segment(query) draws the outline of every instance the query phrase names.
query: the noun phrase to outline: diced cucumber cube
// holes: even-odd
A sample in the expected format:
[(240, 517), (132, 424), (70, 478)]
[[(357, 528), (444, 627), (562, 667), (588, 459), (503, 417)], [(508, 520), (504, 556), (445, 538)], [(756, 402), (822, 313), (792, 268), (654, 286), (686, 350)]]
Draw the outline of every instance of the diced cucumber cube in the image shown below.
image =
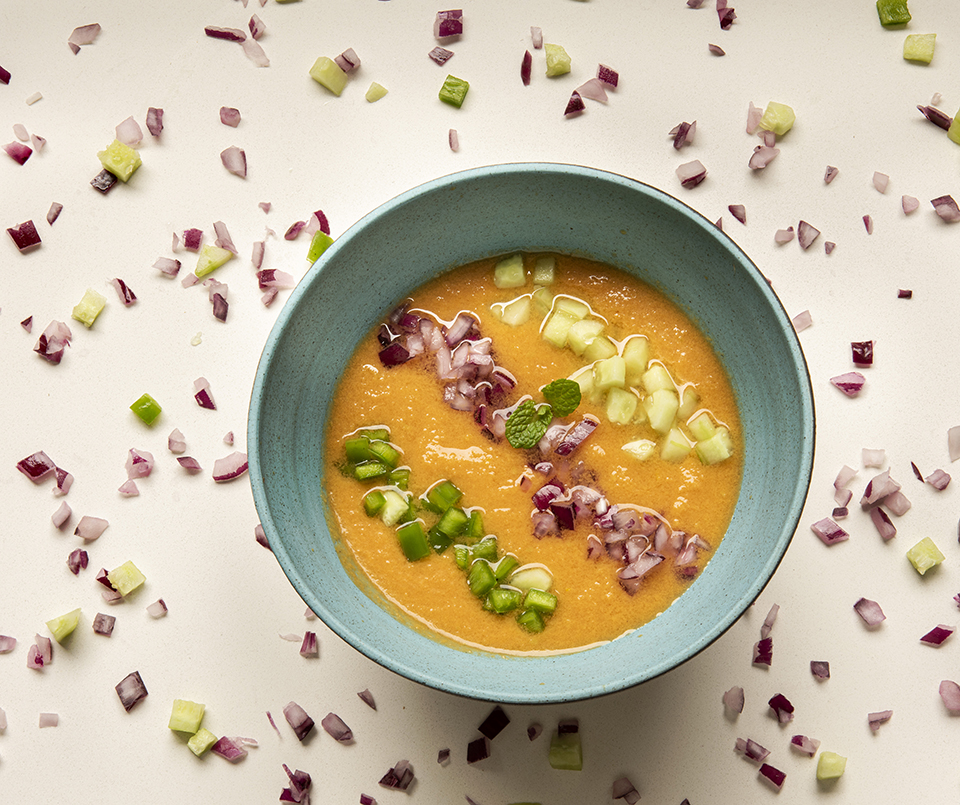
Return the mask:
[(499, 289), (508, 289), (522, 287), (526, 284), (526, 275), (522, 254), (515, 254), (498, 261), (494, 268), (494, 285)]
[(554, 282), (555, 278), (556, 259), (551, 255), (543, 255), (536, 259), (533, 272), (533, 281), (535, 285), (550, 285)]
[(469, 89), (469, 82), (448, 74), (439, 92), (439, 99), (444, 102), (457, 108), (461, 108), (466, 95)]
[(500, 319), (509, 326), (520, 326), (526, 323), (530, 319), (532, 310), (532, 301), (530, 296), (524, 295), (508, 303), (494, 306), (495, 311), (498, 313)]
[(912, 17), (908, 9), (908, 5), (906, 0), (877, 0), (876, 4), (879, 18), (881, 25), (887, 27), (904, 25), (910, 21)]
[(907, 557), (919, 574), (924, 575), (928, 570), (944, 561), (945, 557), (930, 538), (926, 537), (921, 540), (912, 547), (907, 553)]
[(574, 323), (569, 329), (567, 336), (567, 346), (578, 356), (582, 355), (589, 344), (598, 336), (602, 333), (605, 328), (604, 323), (597, 319), (585, 318)]
[(523, 607), (528, 610), (532, 609), (543, 614), (552, 614), (555, 610), (558, 602), (557, 595), (537, 588), (532, 588), (526, 591), (523, 601)]
[(950, 126), (947, 131), (948, 138), (960, 145), (960, 113), (958, 113), (953, 119)]
[(584, 361), (591, 363), (613, 357), (617, 355), (617, 346), (605, 335), (600, 335), (591, 340), (586, 347), (583, 354)]
[(606, 409), (607, 419), (612, 423), (624, 425), (632, 422), (639, 404), (639, 399), (635, 393), (624, 389), (613, 387), (607, 392)]
[(487, 599), (487, 606), (493, 611), (499, 614), (504, 614), (517, 609), (520, 607), (523, 599), (523, 595), (518, 589), (499, 587), (494, 587), (489, 593)]
[(622, 355), (626, 363), (627, 374), (626, 379), (627, 384), (634, 387), (640, 385), (642, 376), (648, 367), (650, 353), (649, 340), (643, 336), (633, 336), (624, 343)]
[(348, 81), (348, 76), (333, 60), (325, 56), (320, 56), (309, 70), (309, 75), (317, 82), (336, 95), (340, 96)]
[(509, 584), (525, 592), (536, 589), (547, 592), (551, 589), (553, 581), (552, 573), (544, 566), (537, 564), (523, 565), (508, 577)]
[(545, 315), (551, 311), (553, 304), (553, 293), (546, 287), (540, 287), (534, 290), (532, 297), (532, 302), (535, 310), (541, 315)]
[(662, 434), (668, 433), (673, 426), (676, 419), (676, 414), (679, 408), (679, 400), (675, 391), (671, 389), (658, 389), (643, 399), (643, 406), (650, 424), (655, 431)]
[(145, 577), (132, 561), (128, 561), (107, 573), (107, 578), (115, 589), (124, 597), (142, 585), (146, 581)]
[(672, 427), (666, 435), (661, 448), (661, 457), (664, 461), (675, 462), (682, 461), (690, 452), (693, 446), (690, 441), (678, 427)]
[(581, 397), (585, 399), (592, 398), (596, 392), (594, 384), (593, 367), (589, 366), (577, 371), (570, 379), (578, 383), (581, 390)]
[(546, 56), (546, 76), (553, 77), (568, 73), (571, 69), (571, 59), (563, 47), (555, 44), (544, 43), (544, 49)]
[(401, 525), (396, 531), (397, 539), (404, 554), (408, 561), (417, 561), (431, 555), (431, 546), (427, 539), (422, 520), (417, 519)]
[(397, 491), (392, 489), (387, 489), (383, 491), (384, 497), (384, 504), (380, 512), (380, 516), (383, 523), (389, 527), (393, 527), (406, 518), (409, 510), (409, 500)]
[(47, 627), (53, 637), (60, 644), (78, 627), (81, 610), (78, 608), (72, 611), (46, 622)]
[(155, 421), (161, 413), (162, 409), (158, 402), (148, 394), (145, 393), (129, 406), (130, 408), (145, 424), (150, 425)]
[(687, 422), (687, 426), (691, 434), (695, 440), (700, 441), (709, 439), (717, 433), (717, 427), (710, 413), (706, 411), (702, 411)]
[(545, 622), (542, 614), (534, 610), (523, 610), (517, 617), (517, 623), (526, 630), (532, 633), (539, 633), (543, 631), (545, 627)]
[(568, 296), (560, 296), (555, 299), (554, 306), (556, 310), (561, 310), (571, 315), (578, 320), (586, 318), (590, 313), (590, 307), (584, 301)]
[(641, 375), (641, 384), (646, 392), (650, 394), (658, 390), (664, 389), (674, 391), (676, 390), (676, 386), (671, 375), (664, 365), (658, 362), (653, 362), (645, 372)]
[(93, 289), (88, 288), (85, 292), (79, 303), (73, 308), (72, 314), (72, 318), (83, 323), (86, 327), (90, 328), (106, 304), (106, 297)]
[(201, 727), (198, 731), (193, 734), (187, 742), (187, 746), (196, 756), (200, 757), (214, 745), (218, 740), (217, 736), (205, 728)]
[(484, 597), (498, 584), (495, 575), (489, 562), (483, 559), (476, 559), (472, 563), (468, 572), (467, 579), (467, 583), (472, 593), (478, 597)]
[(685, 420), (695, 413), (699, 405), (700, 400), (699, 395), (695, 388), (692, 384), (686, 384), (681, 388), (680, 395), (680, 405), (677, 416), (680, 420)]
[(169, 729), (194, 735), (200, 728), (206, 705), (187, 700), (175, 699), (172, 706), (171, 715), (168, 724)]
[(847, 758), (833, 752), (827, 751), (822, 751), (818, 759), (817, 770), (817, 780), (831, 780), (836, 779), (842, 776), (845, 770)]
[(579, 318), (563, 310), (555, 308), (549, 315), (542, 327), (541, 332), (541, 337), (549, 343), (558, 348), (562, 348), (566, 345), (568, 333), (570, 328)]
[(549, 751), (549, 763), (552, 768), (560, 770), (582, 770), (583, 763), (581, 738), (579, 732), (557, 732), (552, 736)]
[(932, 60), (935, 50), (936, 34), (911, 34), (905, 38), (903, 50), (903, 58), (907, 60), (920, 62), (929, 64)]
[(115, 139), (105, 150), (98, 152), (97, 156), (105, 169), (117, 177), (120, 181), (127, 182), (134, 172), (141, 166), (142, 162), (140, 155), (135, 149)]
[(708, 465), (719, 463), (731, 457), (733, 453), (733, 446), (732, 439), (728, 430), (722, 427), (717, 429), (714, 435), (702, 441), (697, 441), (695, 448), (698, 457), (703, 464)]
[(228, 250), (212, 244), (204, 244), (201, 248), (196, 269), (194, 273), (198, 278), (202, 278), (223, 265), (234, 257), (234, 253)]
[(365, 94), (365, 100), (369, 102), (375, 102), (385, 96), (388, 92), (388, 90), (377, 82), (372, 82)]
[(778, 136), (785, 134), (791, 129), (795, 121), (796, 117), (794, 110), (788, 105), (772, 101), (768, 103), (758, 126), (762, 129), (771, 131)]
[(643, 461), (648, 459), (655, 455), (657, 448), (656, 442), (648, 439), (640, 439), (622, 445), (622, 450), (637, 459)]
[(624, 388), (626, 368), (624, 359), (618, 355), (597, 361), (594, 365), (594, 385), (597, 391), (602, 393), (614, 388), (620, 389)]
[(386, 501), (384, 494), (381, 490), (376, 489), (370, 491), (364, 496), (363, 501), (364, 510), (368, 517), (376, 516), (381, 512)]
[(306, 258), (311, 264), (319, 258), (334, 241), (330, 235), (320, 230), (313, 234)]

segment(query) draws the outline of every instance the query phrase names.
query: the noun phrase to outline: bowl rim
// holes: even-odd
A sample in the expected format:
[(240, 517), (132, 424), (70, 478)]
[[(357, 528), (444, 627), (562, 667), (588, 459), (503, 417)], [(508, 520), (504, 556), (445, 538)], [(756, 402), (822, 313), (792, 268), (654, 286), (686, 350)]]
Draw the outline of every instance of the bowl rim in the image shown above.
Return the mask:
[[(520, 704), (549, 704), (594, 698), (624, 690), (678, 668), (714, 643), (739, 620), (764, 590), (782, 561), (797, 530), (811, 482), (815, 451), (816, 417), (810, 372), (799, 339), (783, 304), (751, 257), (729, 236), (698, 211), (671, 194), (646, 182), (615, 172), (571, 163), (526, 161), (485, 165), (445, 174), (404, 190), (372, 209), (354, 223), (311, 265), (283, 306), (267, 338), (257, 366), (248, 413), (249, 473), (255, 504), (274, 554), (292, 586), (330, 630), (361, 654), (401, 676), (437, 690), (473, 699)], [(269, 515), (264, 478), (260, 464), (260, 423), (265, 413), (260, 403), (270, 365), (288, 324), (315, 279), (353, 236), (419, 197), (441, 191), (449, 186), (496, 175), (531, 172), (568, 174), (612, 182), (656, 198), (698, 226), (714, 234), (744, 267), (774, 312), (782, 315), (781, 326), (794, 357), (802, 412), (803, 448), (798, 480), (781, 523), (781, 533), (761, 573), (757, 575), (732, 608), (711, 629), (689, 645), (679, 660), (673, 658), (640, 672), (627, 674), (617, 683), (590, 684), (581, 680), (575, 691), (546, 689), (534, 695), (514, 695), (470, 679), (471, 685), (433, 675), (397, 660), (381, 647), (360, 639), (321, 603), (317, 607), (301, 589), (297, 580), (302, 578)], [(550, 659), (583, 653), (572, 652), (543, 658)]]

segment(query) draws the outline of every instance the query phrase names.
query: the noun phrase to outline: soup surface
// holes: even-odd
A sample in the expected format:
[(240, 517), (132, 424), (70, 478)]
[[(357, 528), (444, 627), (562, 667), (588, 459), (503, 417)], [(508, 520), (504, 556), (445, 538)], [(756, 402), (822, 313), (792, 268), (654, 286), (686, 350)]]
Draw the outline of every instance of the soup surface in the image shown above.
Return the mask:
[[(372, 584), (384, 604), (436, 634), (464, 645), (507, 653), (571, 651), (608, 641), (642, 626), (670, 605), (700, 573), (724, 534), (736, 504), (742, 471), (739, 421), (731, 384), (708, 341), (676, 306), (653, 288), (610, 266), (564, 255), (516, 255), (464, 266), (423, 285), (360, 344), (338, 385), (325, 436), (325, 485), (331, 523), (345, 567), (368, 590)], [(574, 378), (582, 399), (573, 413), (557, 416), (568, 400), (548, 408), (543, 387), (560, 378)], [(347, 459), (346, 446), (384, 437), (370, 428), (385, 429), (394, 460)], [(500, 596), (475, 577), (479, 537), (496, 536), (497, 555), (490, 564)], [(448, 540), (436, 530), (450, 499), (435, 506), (422, 496), (454, 488), (453, 514), (468, 522)], [(522, 433), (505, 424), (524, 399), (536, 414)], [(398, 519), (376, 508), (382, 496), (406, 502)], [(401, 544), (397, 530), (414, 517), (413, 540)], [(549, 594), (541, 600), (527, 598), (530, 586)], [(377, 461), (385, 471), (358, 480)], [(443, 551), (423, 549), (422, 534)], [(560, 388), (568, 397), (574, 383)]]

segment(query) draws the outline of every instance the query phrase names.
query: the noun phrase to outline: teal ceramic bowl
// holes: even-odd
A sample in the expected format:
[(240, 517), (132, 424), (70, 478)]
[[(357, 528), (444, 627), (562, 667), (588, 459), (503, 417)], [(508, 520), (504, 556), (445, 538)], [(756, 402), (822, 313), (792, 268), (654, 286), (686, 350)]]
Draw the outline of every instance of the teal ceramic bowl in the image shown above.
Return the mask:
[[(780, 563), (798, 523), (808, 487), (814, 452), (814, 410), (807, 367), (789, 318), (755, 264), (712, 223), (673, 197), (629, 178), (584, 167), (535, 163), (488, 166), (442, 177), (401, 194), (364, 217), (333, 244), (293, 291), (268, 338), (257, 372), (250, 405), (248, 441), (252, 490), (265, 533), (286, 575), (310, 608), (341, 638), (374, 661), (410, 679), (449, 693), (504, 703), (547, 703), (579, 700), (624, 689), (665, 673), (697, 654), (724, 633), (755, 600)], [(617, 266), (654, 285), (679, 304), (708, 335), (733, 382), (742, 421), (745, 457), (742, 487), (729, 530), (704, 571), (675, 603), (644, 627), (608, 643), (578, 652), (545, 656), (511, 656), (458, 648), (425, 635), (389, 612), (345, 570), (330, 531), (323, 491), (324, 425), (337, 381), (355, 346), (397, 301), (438, 273), (471, 261), (517, 250), (576, 253)]]

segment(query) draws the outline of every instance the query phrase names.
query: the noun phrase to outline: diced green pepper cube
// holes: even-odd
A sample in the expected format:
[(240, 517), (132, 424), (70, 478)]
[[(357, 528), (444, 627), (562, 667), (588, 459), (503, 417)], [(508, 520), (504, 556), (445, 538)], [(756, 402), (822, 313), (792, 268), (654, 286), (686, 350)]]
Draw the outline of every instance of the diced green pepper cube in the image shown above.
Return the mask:
[(558, 731), (552, 736), (548, 754), (550, 766), (555, 769), (562, 770), (582, 770), (583, 761), (582, 754), (582, 744), (579, 732), (566, 732), (562, 733)]
[(456, 107), (461, 108), (466, 95), (469, 89), (469, 83), (464, 80), (448, 74), (439, 92), (439, 99), (445, 103)]
[(120, 181), (127, 182), (134, 172), (141, 166), (142, 162), (140, 155), (135, 149), (115, 139), (105, 150), (98, 152), (97, 156), (105, 169), (117, 177)]
[(427, 539), (422, 520), (414, 520), (399, 527), (396, 532), (399, 543), (404, 554), (409, 561), (417, 561), (430, 555), (431, 547)]
[(72, 310), (72, 318), (83, 323), (87, 328), (91, 327), (98, 316), (105, 306), (107, 301), (105, 296), (92, 289), (88, 288), (79, 302)]
[(546, 74), (549, 78), (564, 74), (569, 73), (571, 69), (571, 59), (563, 47), (559, 45), (544, 43), (544, 49), (546, 57)]
[(459, 501), (463, 493), (453, 483), (445, 479), (438, 482), (428, 489), (424, 496), (424, 506), (428, 509), (437, 513), (441, 513), (453, 506)]
[(444, 512), (436, 525), (437, 530), (442, 534), (452, 539), (458, 537), (466, 531), (469, 523), (469, 517), (462, 509), (455, 507), (451, 507)]
[(358, 464), (374, 457), (370, 449), (370, 442), (366, 437), (360, 436), (348, 439), (344, 443), (344, 450), (347, 461), (353, 464)]
[(234, 257), (234, 253), (227, 249), (211, 244), (204, 244), (201, 248), (196, 269), (194, 273), (199, 278), (204, 277), (223, 265)]
[(877, 0), (876, 4), (880, 23), (885, 27), (904, 25), (912, 19), (906, 0)]
[(489, 593), (487, 599), (487, 603), (490, 609), (499, 614), (504, 614), (519, 608), (523, 599), (523, 594), (518, 590), (510, 588), (498, 587), (494, 587)]
[(483, 519), (481, 511), (477, 509), (470, 510), (470, 518), (466, 533), (470, 538), (477, 539), (481, 539), (485, 534)]
[(483, 559), (475, 559), (472, 563), (468, 572), (467, 581), (469, 587), (472, 593), (478, 597), (484, 598), (497, 584), (497, 580), (489, 562)]
[(400, 490), (405, 491), (409, 488), (410, 470), (408, 467), (400, 467), (392, 470), (388, 476), (390, 484), (395, 486)]
[(498, 542), (495, 536), (487, 536), (471, 547), (471, 557), (474, 559), (482, 559), (492, 563), (497, 561), (498, 557)]
[(141, 586), (145, 581), (145, 577), (132, 561), (128, 561), (107, 573), (107, 578), (120, 595), (125, 597), (130, 593)]
[(543, 255), (536, 259), (533, 272), (533, 284), (543, 286), (553, 284), (555, 278), (556, 260), (554, 256), (550, 255)]
[(385, 496), (381, 490), (375, 489), (367, 493), (363, 499), (363, 504), (365, 512), (369, 517), (377, 516), (382, 510), (386, 502)]
[(469, 546), (459, 543), (454, 546), (454, 556), (457, 566), (462, 570), (466, 570), (470, 564), (471, 558), (471, 551)]
[(357, 432), (358, 436), (363, 437), (371, 441), (373, 440), (390, 441), (390, 432), (389, 428), (383, 427), (370, 427), (361, 429)]
[(56, 641), (61, 644), (78, 626), (81, 611), (78, 607), (77, 609), (46, 622), (47, 627)]
[(519, 560), (512, 554), (506, 554), (496, 562), (494, 569), (495, 575), (499, 583), (507, 578), (513, 571), (519, 567)]
[[(435, 524), (428, 532), (428, 540), (433, 549), (439, 554), (443, 553), (452, 543), (452, 539), (440, 531)], [(468, 557), (464, 562), (463, 569), (465, 569), (469, 561)]]
[(145, 424), (150, 425), (157, 419), (162, 410), (158, 402), (148, 394), (144, 393), (129, 407)]
[(187, 700), (174, 699), (172, 710), (168, 726), (171, 730), (188, 733), (192, 735), (199, 730), (204, 715), (205, 705)]
[(201, 727), (197, 732), (193, 734), (187, 742), (187, 746), (196, 756), (200, 757), (214, 745), (218, 740), (217, 736), (205, 728)]
[(542, 615), (535, 610), (523, 610), (517, 617), (517, 623), (523, 628), (532, 633), (541, 633), (545, 627), (545, 622)]
[(919, 574), (924, 575), (928, 570), (944, 561), (945, 557), (930, 538), (926, 537), (921, 540), (912, 547), (907, 553), (907, 557)]
[(335, 95), (340, 96), (348, 81), (348, 76), (333, 60), (325, 56), (320, 56), (309, 71), (311, 77)]
[(792, 127), (795, 121), (796, 117), (794, 110), (789, 105), (771, 101), (768, 104), (761, 118), (759, 125), (761, 129), (772, 131), (775, 135), (779, 136), (788, 132)]
[(526, 274), (523, 261), (523, 255), (515, 254), (498, 261), (494, 268), (494, 285), (499, 289), (510, 289), (524, 286), (526, 282)]
[(847, 758), (833, 752), (823, 751), (818, 758), (817, 771), (817, 780), (831, 780), (836, 779), (842, 776), (845, 770)]
[(531, 587), (526, 593), (523, 603), (524, 609), (531, 609), (539, 612), (543, 614), (551, 614), (555, 611), (558, 600), (555, 594)]
[(372, 460), (363, 462), (354, 466), (353, 473), (356, 479), (362, 481), (378, 478), (382, 478), (388, 475), (390, 468), (381, 461)]
[(909, 35), (905, 38), (903, 50), (903, 59), (911, 61), (915, 61), (929, 64), (932, 60), (934, 54), (936, 41), (936, 33), (932, 34), (913, 34)]
[(397, 467), (402, 457), (401, 451), (389, 442), (380, 440), (373, 440), (369, 442), (369, 449), (373, 456), (392, 469)]
[(320, 230), (313, 235), (307, 254), (307, 259), (310, 263), (314, 263), (326, 250), (335, 241), (330, 235)]

